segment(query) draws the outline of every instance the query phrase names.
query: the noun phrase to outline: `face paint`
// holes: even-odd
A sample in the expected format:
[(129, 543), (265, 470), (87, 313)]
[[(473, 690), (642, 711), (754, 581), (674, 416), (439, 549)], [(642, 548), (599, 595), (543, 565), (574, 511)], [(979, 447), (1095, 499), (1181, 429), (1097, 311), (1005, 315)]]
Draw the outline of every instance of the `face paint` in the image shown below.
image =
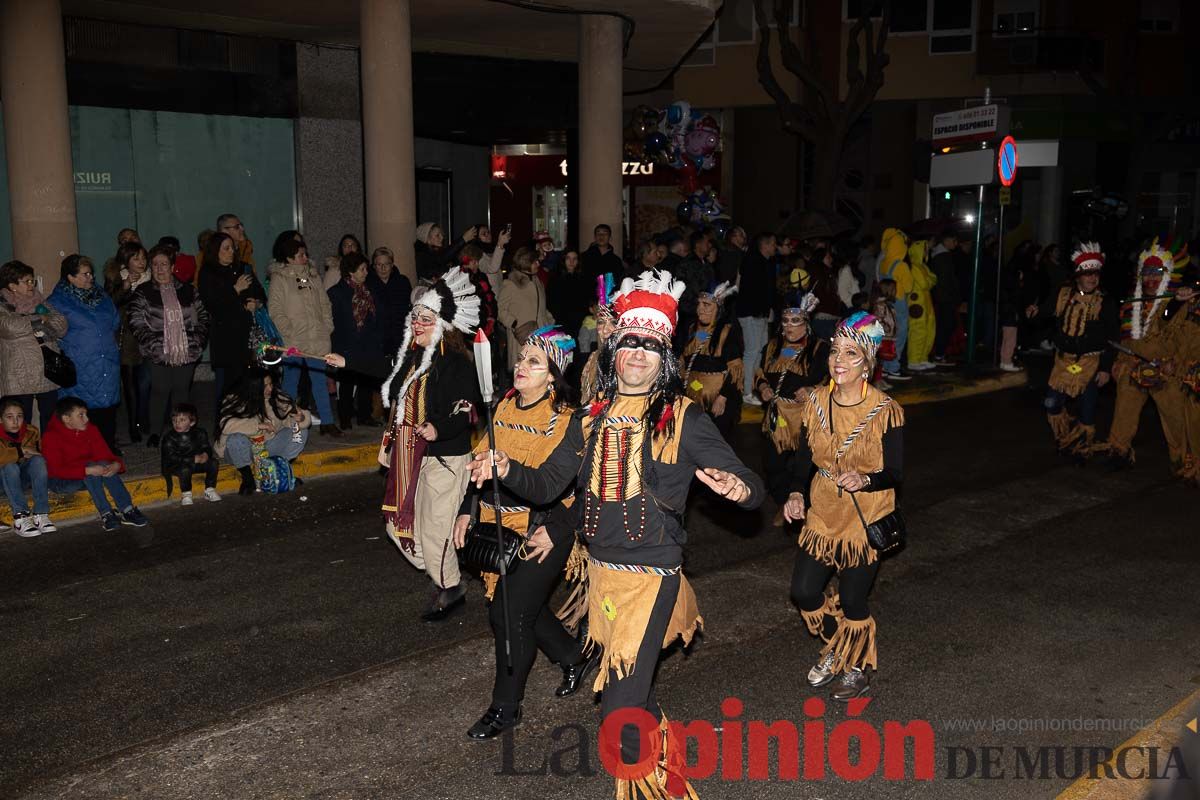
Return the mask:
[(649, 353), (655, 354), (661, 357), (665, 351), (665, 346), (661, 339), (649, 335), (627, 334), (620, 339), (617, 345), (618, 351), (625, 350), (641, 349)]

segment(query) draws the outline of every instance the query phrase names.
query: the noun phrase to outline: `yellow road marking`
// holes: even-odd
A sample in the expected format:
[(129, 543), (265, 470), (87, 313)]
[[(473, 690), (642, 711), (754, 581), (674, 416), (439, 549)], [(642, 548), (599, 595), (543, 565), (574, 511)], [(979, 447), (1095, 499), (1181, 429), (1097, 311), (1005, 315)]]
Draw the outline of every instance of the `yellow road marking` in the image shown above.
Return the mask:
[[(1148, 726), (1120, 745), (1114, 752), (1133, 747), (1158, 747), (1164, 751), (1176, 745), (1185, 727), (1196, 732), (1197, 718), (1185, 722), (1185, 717), (1191, 716), (1200, 701), (1200, 690), (1196, 690), (1178, 703)], [(1115, 775), (1113, 779), (1099, 778), (1094, 780), (1084, 775), (1057, 796), (1057, 800), (1138, 800), (1146, 796), (1149, 785), (1145, 779), (1125, 779)], [(1159, 765), (1165, 765), (1165, 755), (1160, 753)], [(1103, 770), (1098, 770), (1098, 774), (1103, 775)]]

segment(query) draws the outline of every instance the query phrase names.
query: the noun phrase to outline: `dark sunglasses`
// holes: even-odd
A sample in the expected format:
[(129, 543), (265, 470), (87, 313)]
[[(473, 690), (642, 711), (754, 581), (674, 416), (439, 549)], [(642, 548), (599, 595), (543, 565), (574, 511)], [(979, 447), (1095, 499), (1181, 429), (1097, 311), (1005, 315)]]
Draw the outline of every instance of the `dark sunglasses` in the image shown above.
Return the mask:
[(617, 349), (642, 349), (648, 352), (655, 353), (661, 356), (665, 354), (665, 344), (658, 338), (653, 336), (632, 334), (628, 334), (620, 338), (617, 344)]

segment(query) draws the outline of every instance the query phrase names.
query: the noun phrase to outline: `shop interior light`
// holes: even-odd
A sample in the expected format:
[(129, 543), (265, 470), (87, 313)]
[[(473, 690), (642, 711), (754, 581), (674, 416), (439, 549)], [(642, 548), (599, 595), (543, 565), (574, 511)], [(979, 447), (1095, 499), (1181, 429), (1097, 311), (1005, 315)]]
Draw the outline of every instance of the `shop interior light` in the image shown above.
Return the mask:
[(975, 221), (975, 215), (969, 213), (964, 216), (964, 221), (968, 224), (973, 224)]

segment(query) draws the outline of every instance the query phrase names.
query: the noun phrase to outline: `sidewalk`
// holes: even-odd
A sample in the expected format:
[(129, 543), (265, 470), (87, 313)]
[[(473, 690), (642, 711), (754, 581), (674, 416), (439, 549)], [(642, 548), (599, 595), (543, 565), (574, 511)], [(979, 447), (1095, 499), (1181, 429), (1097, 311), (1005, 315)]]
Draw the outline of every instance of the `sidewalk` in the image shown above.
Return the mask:
[[(296, 475), (303, 479), (321, 476), (371, 470), (375, 468), (381, 429), (356, 427), (339, 439), (319, 435), (314, 426), (305, 450), (294, 464)], [(952, 399), (1026, 385), (1026, 373), (1007, 373), (985, 368), (971, 372), (961, 369), (948, 369), (916, 376), (911, 381), (895, 385), (888, 393), (904, 406)], [(122, 410), (118, 425), (118, 441), (123, 451), (127, 469), (123, 477), (135, 504), (142, 508), (167, 501), (164, 481), (159, 472), (159, 450), (129, 442), (128, 426)], [(86, 491), (71, 495), (51, 495), (51, 513), (56, 523), (96, 518), (96, 512)], [(200, 424), (209, 428), (213, 414), (212, 383), (197, 380), (193, 392), (193, 401), (200, 413)], [(234, 468), (224, 464), (219, 472), (218, 491), (235, 493), (240, 484), (240, 478)], [(761, 425), (762, 411), (760, 407), (744, 406), (741, 418), (741, 424)], [(178, 502), (178, 488), (171, 500)]]

